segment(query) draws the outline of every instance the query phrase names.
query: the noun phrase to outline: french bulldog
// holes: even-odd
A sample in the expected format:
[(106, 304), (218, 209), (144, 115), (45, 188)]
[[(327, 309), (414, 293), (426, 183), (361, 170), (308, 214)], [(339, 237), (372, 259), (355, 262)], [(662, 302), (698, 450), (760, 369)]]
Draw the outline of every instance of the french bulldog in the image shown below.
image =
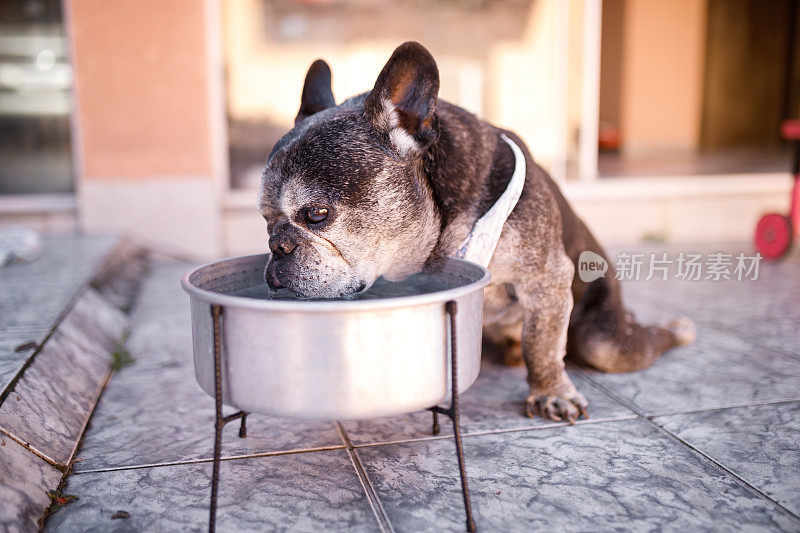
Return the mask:
[[(512, 132), (489, 124), (463, 109), (438, 98), (439, 76), (435, 59), (422, 45), (410, 41), (398, 47), (381, 71), (372, 90), (336, 104), (331, 85), (331, 70), (323, 60), (316, 60), (308, 70), (294, 127), (275, 145), (268, 158), (259, 193), (259, 210), (268, 224), (271, 256), (264, 275), (271, 289), (284, 287), (301, 296), (311, 298), (345, 297), (368, 288), (381, 276), (391, 281), (402, 280), (438, 258), (454, 255), (475, 223), (505, 191), (516, 165), (513, 151), (500, 135), (504, 134), (523, 150), (526, 166), (525, 184), (518, 202), (506, 222), (489, 266), (494, 282), (485, 290), (484, 337), (521, 356), (526, 366), (530, 392), (524, 404), (527, 415), (573, 422), (587, 413), (588, 401), (574, 386), (565, 370), (564, 355), (602, 371), (621, 372), (646, 368), (667, 349), (692, 342), (695, 333), (691, 322), (681, 318), (663, 327), (639, 325), (623, 306), (620, 286), (608, 256), (544, 170), (535, 163), (522, 140)], [(589, 250), (605, 258), (610, 267), (606, 275), (586, 284), (574, 273), (580, 253)]]

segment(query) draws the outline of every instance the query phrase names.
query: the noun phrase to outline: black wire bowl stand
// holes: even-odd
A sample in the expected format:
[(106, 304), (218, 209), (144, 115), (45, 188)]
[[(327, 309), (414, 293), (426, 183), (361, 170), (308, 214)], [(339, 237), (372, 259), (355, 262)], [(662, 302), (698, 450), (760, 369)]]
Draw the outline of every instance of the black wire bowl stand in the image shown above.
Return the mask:
[[(223, 313), (223, 305), (211, 304), (211, 311), (213, 326), (215, 397), (215, 433), (209, 519), (209, 532), (215, 532), (223, 427), (234, 420), (241, 420), (238, 434), (241, 439), (247, 437), (246, 420), (249, 413), (241, 411), (223, 417), (221, 366), (221, 321)], [(460, 414), (458, 384), (458, 367), (456, 343), (456, 320), (457, 306), (455, 301), (449, 301), (444, 304), (449, 321), (449, 326), (451, 365), (451, 402), (449, 407), (434, 406), (427, 409), (432, 412), (433, 418), (432, 433), (437, 436), (440, 432), (438, 414), (446, 415), (453, 423), (457, 459), (466, 518), (466, 531), (476, 532), (476, 525), (473, 517), (466, 473), (460, 425)]]

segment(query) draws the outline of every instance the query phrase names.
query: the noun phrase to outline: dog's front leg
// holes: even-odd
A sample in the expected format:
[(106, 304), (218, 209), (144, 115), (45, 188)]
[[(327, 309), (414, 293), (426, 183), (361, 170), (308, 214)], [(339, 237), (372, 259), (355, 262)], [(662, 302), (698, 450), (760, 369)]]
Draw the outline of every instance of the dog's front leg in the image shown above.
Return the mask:
[(567, 255), (562, 251), (549, 261), (543, 271), (535, 272), (529, 279), (523, 280), (523, 290), (518, 292), (523, 309), (522, 351), (527, 368), (530, 391), (525, 407), (528, 417), (536, 414), (553, 420), (574, 422), (582, 414), (586, 415), (587, 400), (574, 386), (565, 370), (564, 359), (566, 352), (567, 330), (573, 303), (571, 289), (574, 267)]

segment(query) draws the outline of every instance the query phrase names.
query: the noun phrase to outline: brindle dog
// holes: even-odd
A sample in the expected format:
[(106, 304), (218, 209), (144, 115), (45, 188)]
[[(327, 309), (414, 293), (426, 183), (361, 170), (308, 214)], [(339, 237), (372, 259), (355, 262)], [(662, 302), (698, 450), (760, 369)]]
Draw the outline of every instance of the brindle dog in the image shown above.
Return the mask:
[(623, 307), (620, 288), (611, 266), (606, 276), (587, 284), (574, 274), (579, 253), (587, 249), (607, 258), (605, 252), (565, 200), (555, 183), (534, 161), (519, 136), (481, 120), (461, 108), (438, 99), (439, 74), (431, 53), (418, 43), (408, 42), (397, 48), (378, 77), (372, 90), (336, 105), (331, 87), (331, 71), (325, 62), (317, 59), (308, 71), (294, 128), (275, 145), (265, 169), (258, 203), (271, 232), (269, 245), (272, 255), (264, 275), (271, 288), (285, 287), (303, 297), (341, 297), (366, 289), (380, 276), (399, 281), (439, 257), (453, 255), (472, 227), (506, 189), (515, 166), (513, 151), (499, 136), (502, 132), (523, 149), (528, 170), (520, 200), (506, 222), (489, 268), (495, 281), (485, 292), (485, 337), (521, 354), (527, 367), (530, 392), (525, 404), (527, 414), (572, 422), (585, 413), (588, 403), (565, 372), (564, 354), (608, 373), (646, 368), (667, 349), (691, 342), (695, 334), (691, 322), (679, 319), (664, 327), (639, 325)]

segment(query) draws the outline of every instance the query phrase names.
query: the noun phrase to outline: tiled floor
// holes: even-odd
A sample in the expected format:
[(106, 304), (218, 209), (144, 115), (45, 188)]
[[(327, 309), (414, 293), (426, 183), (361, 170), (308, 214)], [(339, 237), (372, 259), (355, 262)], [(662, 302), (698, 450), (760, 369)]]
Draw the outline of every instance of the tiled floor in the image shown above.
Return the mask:
[(67, 308), (70, 301), (98, 269), (111, 250), (119, 241), (114, 237), (87, 237), (68, 235), (44, 238), (42, 255), (34, 262), (12, 264), (0, 269), (0, 285), (2, 292), (0, 299), (0, 393), (2, 393), (35, 349), (18, 349), (21, 345), (41, 343), (61, 313)]
[(121, 303), (129, 302), (136, 288), (134, 276), (122, 276), (123, 271), (133, 275), (135, 266), (145, 267), (139, 250), (113, 237), (66, 235), (49, 235), (44, 238), (41, 256), (29, 263), (13, 263), (0, 268), (0, 531), (33, 530), (50, 501), (47, 491), (57, 488), (77, 449), (86, 424), (110, 373), (112, 354), (123, 338), (128, 326), (126, 314), (99, 294), (112, 295)]
[[(624, 291), (638, 317), (660, 321), (682, 313), (696, 320), (699, 332), (697, 344), (667, 354), (647, 371), (612, 375), (571, 368), (575, 383), (590, 401), (590, 418), (573, 426), (524, 417), (521, 406), (527, 391), (522, 368), (506, 368), (485, 360), (478, 382), (462, 397), (465, 454), (476, 520), (482, 531), (714, 530), (800, 531), (800, 259), (796, 254), (780, 264), (762, 266), (760, 281), (734, 282), (628, 281)], [(445, 418), (438, 438), (430, 434), (430, 415), (425, 412), (376, 420), (314, 423), (250, 415), (247, 439), (238, 439), (235, 426), (225, 429), (218, 523), (219, 530), (363, 531), (443, 531), (464, 529), (463, 510), (451, 430)], [(192, 367), (188, 302), (177, 284), (188, 264), (163, 263), (155, 267), (140, 296), (127, 346), (137, 361), (114, 376), (97, 408), (65, 491), (81, 498), (51, 516), (45, 528), (58, 531), (197, 530), (206, 528), (213, 431), (213, 401), (195, 384)], [(111, 519), (118, 510), (131, 514), (129, 519)]]

